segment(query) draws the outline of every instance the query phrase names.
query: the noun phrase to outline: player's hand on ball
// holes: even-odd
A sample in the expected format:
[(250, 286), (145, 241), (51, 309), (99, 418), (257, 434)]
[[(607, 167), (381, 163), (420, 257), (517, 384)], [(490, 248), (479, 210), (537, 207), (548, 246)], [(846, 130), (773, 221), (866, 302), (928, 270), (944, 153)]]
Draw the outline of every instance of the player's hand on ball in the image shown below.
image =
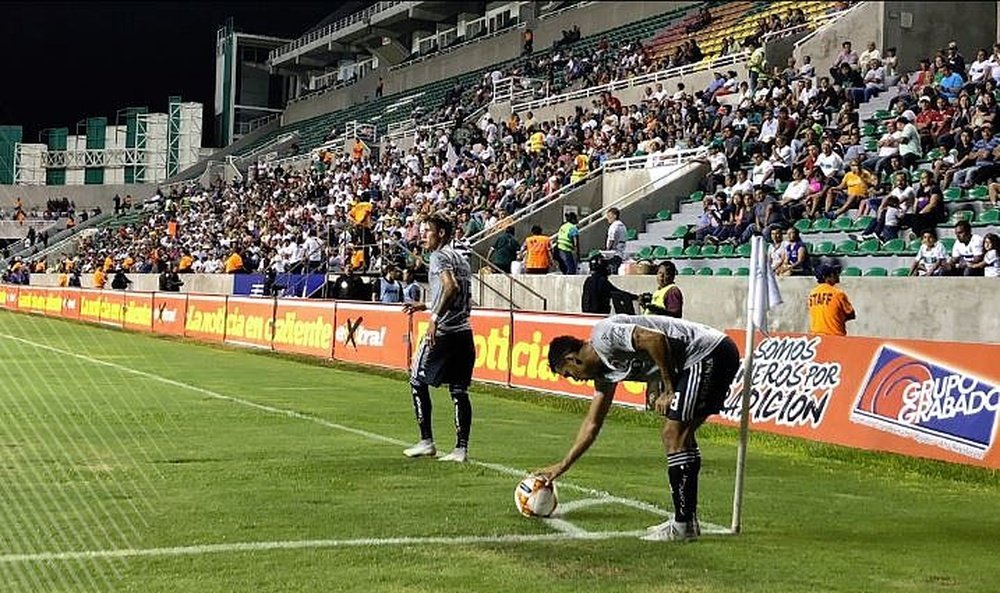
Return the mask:
[(555, 464), (532, 472), (532, 475), (545, 478), (549, 482), (553, 481), (565, 472), (565, 470), (561, 463), (559, 464)]

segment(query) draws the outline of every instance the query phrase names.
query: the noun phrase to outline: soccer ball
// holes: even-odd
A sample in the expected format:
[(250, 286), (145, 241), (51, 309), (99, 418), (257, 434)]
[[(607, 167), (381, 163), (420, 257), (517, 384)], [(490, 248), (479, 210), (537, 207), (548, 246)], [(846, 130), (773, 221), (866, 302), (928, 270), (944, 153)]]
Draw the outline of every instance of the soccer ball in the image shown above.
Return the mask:
[(543, 477), (535, 476), (528, 476), (519, 482), (514, 492), (514, 501), (516, 509), (523, 515), (527, 517), (548, 517), (554, 512), (557, 506), (557, 497), (554, 484)]

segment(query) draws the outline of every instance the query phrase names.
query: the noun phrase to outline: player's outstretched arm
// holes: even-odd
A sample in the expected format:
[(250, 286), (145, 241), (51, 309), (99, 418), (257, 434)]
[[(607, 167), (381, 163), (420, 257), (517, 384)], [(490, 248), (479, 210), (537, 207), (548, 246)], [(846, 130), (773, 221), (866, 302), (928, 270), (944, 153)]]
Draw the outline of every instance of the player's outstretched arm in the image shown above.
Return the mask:
[(542, 476), (551, 481), (557, 478), (564, 473), (586, 452), (596, 439), (602, 427), (613, 400), (617, 383), (596, 383), (597, 388), (586, 416), (579, 429), (575, 441), (562, 461), (558, 463), (534, 472), (534, 475)]

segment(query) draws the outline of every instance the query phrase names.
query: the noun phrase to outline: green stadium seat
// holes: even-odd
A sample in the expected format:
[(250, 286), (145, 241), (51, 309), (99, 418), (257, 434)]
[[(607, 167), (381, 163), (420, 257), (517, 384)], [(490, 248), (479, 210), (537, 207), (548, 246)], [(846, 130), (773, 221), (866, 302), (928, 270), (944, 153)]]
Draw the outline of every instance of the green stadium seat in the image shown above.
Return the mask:
[(745, 267), (738, 267), (735, 271), (735, 275), (738, 276), (744, 277), (749, 276), (749, 268)]
[(851, 255), (857, 253), (857, 242), (853, 240), (848, 239), (837, 244), (836, 249), (836, 253), (842, 255)]
[(635, 229), (629, 229), (628, 228), (626, 237), (628, 241), (633, 241), (637, 239), (638, 237), (638, 231)]
[(835, 247), (833, 241), (822, 241), (817, 243), (813, 251), (813, 255), (829, 255), (833, 254)]
[(943, 197), (945, 202), (953, 202), (961, 200), (962, 194), (961, 189), (956, 187), (948, 187), (943, 193)]
[(687, 257), (698, 257), (701, 251), (701, 247), (697, 245), (691, 245), (684, 249), (683, 255)]
[(854, 229), (854, 223), (852, 219), (848, 216), (842, 216), (835, 220), (833, 224), (834, 228), (841, 231), (848, 231)]
[(668, 249), (664, 246), (656, 246), (652, 253), (652, 258), (659, 260), (666, 259), (668, 256)]
[(952, 237), (947, 237), (939, 239), (944, 247), (946, 252), (949, 254), (951, 253), (956, 239)]
[(916, 238), (911, 240), (907, 246), (906, 250), (908, 254), (915, 254), (919, 251), (922, 241), (920, 238)]
[(850, 230), (858, 231), (862, 231), (866, 229), (870, 223), (874, 220), (874, 217), (868, 216), (862, 216), (855, 222), (853, 224)]
[(736, 254), (741, 257), (749, 257), (751, 253), (751, 247), (750, 243), (743, 243), (736, 248)]
[(698, 268), (696, 275), (701, 276), (712, 276), (713, 272), (712, 268), (707, 267), (703, 267), (699, 269)]
[(643, 246), (635, 255), (635, 259), (640, 260), (646, 259), (650, 259), (652, 255), (653, 250), (653, 246)]
[(733, 272), (730, 268), (722, 267), (715, 270), (714, 276), (732, 276)]
[(684, 267), (679, 270), (679, 275), (684, 276), (691, 276), (695, 275), (695, 271), (694, 268), (690, 267)]
[(812, 223), (811, 230), (813, 232), (825, 232), (830, 230), (832, 225), (831, 220), (824, 218), (819, 218)]
[(688, 233), (689, 228), (688, 225), (680, 225), (674, 232), (671, 238), (677, 239), (681, 239), (685, 237)]
[(683, 245), (674, 245), (669, 248), (668, 253), (668, 257), (672, 259), (680, 257), (683, 255), (684, 247)]
[(987, 187), (983, 186), (977, 186), (972, 188), (968, 192), (968, 198), (976, 200), (982, 200), (988, 198), (988, 191)]
[(672, 219), (672, 215), (671, 211), (663, 209), (659, 211), (656, 216), (658, 221), (668, 221)]
[(974, 215), (974, 211), (970, 210), (957, 210), (949, 218), (948, 222), (943, 226), (953, 226), (960, 221), (972, 222)]
[(734, 255), (735, 251), (735, 247), (729, 243), (719, 246), (718, 251), (718, 256), (723, 257), (730, 257)]
[(909, 276), (910, 272), (910, 267), (900, 267), (894, 269), (890, 274), (891, 276), (896, 277), (905, 277)]
[(885, 277), (889, 275), (886, 269), (882, 267), (874, 267), (866, 270), (863, 274), (866, 277)]
[(927, 160), (932, 161), (943, 157), (945, 153), (942, 149), (936, 148), (927, 153), (925, 157)]
[(851, 266), (843, 269), (841, 275), (841, 276), (846, 277), (860, 277), (862, 274), (860, 268)]
[(885, 253), (901, 255), (906, 251), (906, 244), (904, 239), (897, 238), (889, 241), (883, 244), (880, 249), (881, 252)]
[(1000, 221), (1000, 210), (994, 209), (990, 210), (987, 210), (981, 213), (975, 220), (975, 224), (980, 226), (991, 225), (997, 225)]
[(689, 195), (688, 200), (690, 202), (698, 202), (702, 201), (705, 195), (703, 191), (697, 191)]
[(862, 242), (858, 247), (858, 254), (863, 255), (870, 255), (877, 254), (881, 245), (879, 239), (869, 239)]
[(806, 233), (811, 232), (811, 226), (812, 222), (808, 219), (803, 219), (797, 220), (793, 226), (801, 233)]
[(715, 257), (718, 253), (718, 247), (715, 245), (707, 244), (702, 246), (700, 253), (700, 256), (705, 257)]

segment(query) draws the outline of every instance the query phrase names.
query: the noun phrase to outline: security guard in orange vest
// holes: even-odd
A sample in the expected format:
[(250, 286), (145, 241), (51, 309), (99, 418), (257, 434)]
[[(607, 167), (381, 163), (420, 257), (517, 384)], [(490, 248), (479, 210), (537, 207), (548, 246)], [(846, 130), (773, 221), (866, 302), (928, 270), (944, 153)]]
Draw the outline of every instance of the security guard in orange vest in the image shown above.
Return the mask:
[(552, 246), (551, 241), (548, 236), (543, 235), (541, 226), (535, 224), (531, 230), (531, 235), (526, 238), (522, 249), (522, 253), (525, 257), (525, 272), (528, 274), (547, 274), (551, 265), (551, 256)]

